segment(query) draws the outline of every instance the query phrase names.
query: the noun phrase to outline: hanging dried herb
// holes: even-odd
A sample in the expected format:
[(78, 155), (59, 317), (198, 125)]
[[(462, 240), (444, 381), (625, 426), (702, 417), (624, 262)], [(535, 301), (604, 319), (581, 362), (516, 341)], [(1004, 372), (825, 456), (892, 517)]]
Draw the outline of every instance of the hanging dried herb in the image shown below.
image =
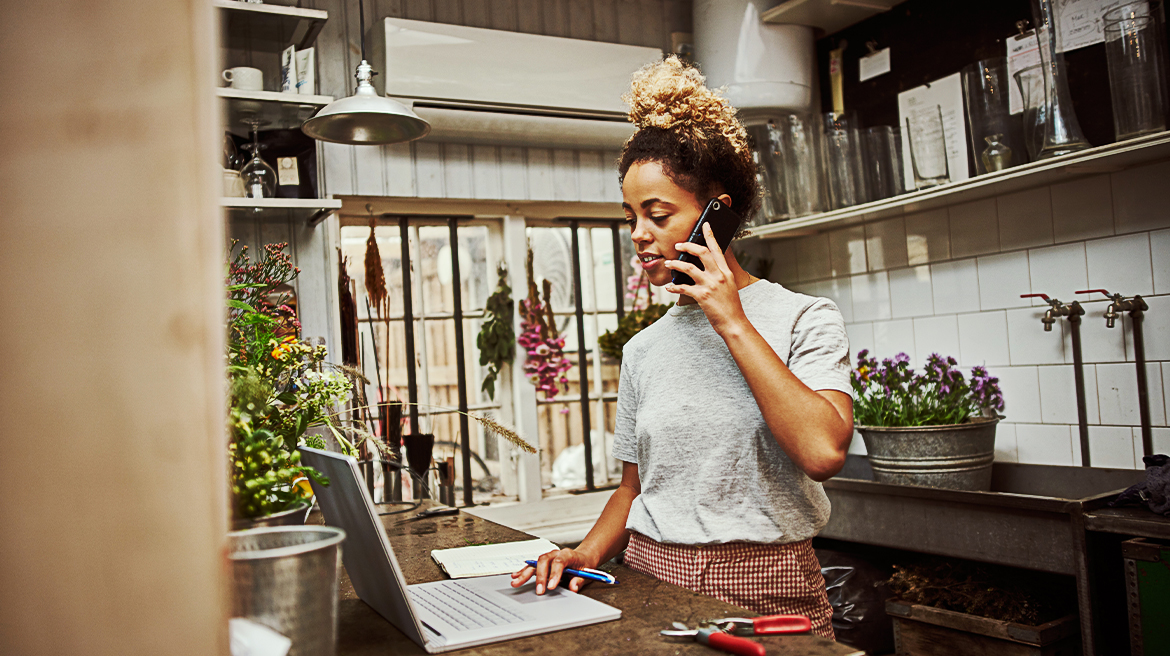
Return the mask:
[(341, 328), (341, 340), (342, 360), (343, 364), (354, 366), (358, 364), (358, 351), (357, 344), (358, 326), (356, 302), (351, 291), (352, 280), (348, 274), (348, 258), (341, 255), (341, 249), (338, 247), (339, 267), (338, 285)]
[(501, 263), (498, 268), (499, 281), (497, 289), (487, 298), (483, 323), (477, 339), (477, 345), (480, 351), (479, 365), (489, 368), (482, 384), (482, 390), (494, 400), (495, 383), (503, 365), (514, 358), (516, 339), (513, 327), (514, 305), (510, 287), (507, 283), (507, 268)]
[(368, 237), (364, 263), (365, 267), (365, 287), (371, 304), (379, 314), (388, 309), (388, 295), (381, 257), (375, 236), (375, 218), (371, 215), (369, 221), (370, 232)]

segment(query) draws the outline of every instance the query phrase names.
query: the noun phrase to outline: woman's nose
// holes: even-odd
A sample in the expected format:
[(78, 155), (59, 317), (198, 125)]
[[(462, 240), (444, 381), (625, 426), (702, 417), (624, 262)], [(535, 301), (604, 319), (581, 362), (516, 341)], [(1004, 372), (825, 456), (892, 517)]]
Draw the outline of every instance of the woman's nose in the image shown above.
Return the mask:
[(640, 219), (636, 219), (631, 234), (631, 240), (635, 243), (646, 242), (650, 241), (650, 235), (644, 226), (644, 222)]

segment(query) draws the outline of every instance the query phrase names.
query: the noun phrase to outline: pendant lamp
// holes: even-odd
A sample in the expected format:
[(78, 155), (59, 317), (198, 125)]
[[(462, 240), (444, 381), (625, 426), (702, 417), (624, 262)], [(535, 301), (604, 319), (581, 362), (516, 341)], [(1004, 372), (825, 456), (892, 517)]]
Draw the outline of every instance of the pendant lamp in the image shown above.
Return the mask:
[(426, 136), (430, 131), (430, 125), (401, 103), (384, 96), (379, 96), (371, 83), (373, 71), (365, 56), (364, 31), (364, 3), (359, 0), (362, 60), (356, 69), (357, 88), (354, 95), (332, 102), (302, 125), (302, 131), (311, 138), (328, 142), (352, 145), (375, 145), (407, 142)]

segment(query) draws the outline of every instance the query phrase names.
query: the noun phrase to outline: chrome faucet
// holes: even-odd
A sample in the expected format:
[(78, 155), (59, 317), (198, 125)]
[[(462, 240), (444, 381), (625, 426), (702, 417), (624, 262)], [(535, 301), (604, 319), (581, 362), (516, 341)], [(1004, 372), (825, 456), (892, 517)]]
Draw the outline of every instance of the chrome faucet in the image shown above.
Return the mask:
[(1123, 312), (1131, 313), (1148, 311), (1149, 307), (1139, 294), (1128, 299), (1119, 293), (1110, 294), (1106, 289), (1094, 289), (1075, 292), (1079, 294), (1089, 294), (1098, 292), (1110, 298), (1112, 302), (1108, 305), (1104, 314), (1106, 321), (1107, 328), (1115, 328), (1115, 320), (1120, 317)]
[(1038, 293), (1022, 294), (1020, 298), (1040, 297), (1051, 306), (1045, 311), (1044, 315), (1041, 319), (1045, 332), (1050, 332), (1058, 317), (1069, 317), (1070, 319), (1084, 315), (1084, 311), (1079, 302), (1075, 301), (1069, 304), (1065, 304), (1054, 298), (1049, 298), (1046, 294)]
[(1095, 289), (1075, 292), (1079, 294), (1101, 293), (1112, 300), (1107, 307), (1104, 316), (1108, 328), (1113, 328), (1117, 319), (1124, 312), (1130, 314), (1133, 339), (1134, 360), (1137, 372), (1138, 398), (1144, 455), (1148, 456), (1153, 454), (1152, 432), (1149, 404), (1149, 397), (1143, 329), (1144, 313), (1149, 310), (1148, 303), (1139, 295), (1128, 298), (1119, 293), (1110, 294), (1106, 289)]
[(1082, 354), (1080, 328), (1081, 317), (1086, 313), (1077, 300), (1067, 304), (1042, 293), (1021, 294), (1021, 298), (1040, 297), (1049, 305), (1041, 319), (1045, 332), (1050, 332), (1058, 317), (1066, 317), (1069, 322), (1074, 362), (1074, 377), (1077, 406), (1082, 465), (1086, 467), (1090, 466), (1090, 450), (1087, 417), (1087, 407), (1085, 397), (1084, 366)]

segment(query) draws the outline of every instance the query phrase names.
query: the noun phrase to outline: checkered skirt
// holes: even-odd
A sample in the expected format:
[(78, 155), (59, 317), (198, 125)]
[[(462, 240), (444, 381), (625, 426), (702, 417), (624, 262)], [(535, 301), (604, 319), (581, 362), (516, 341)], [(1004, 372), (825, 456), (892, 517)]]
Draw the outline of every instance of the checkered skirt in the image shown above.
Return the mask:
[(825, 583), (810, 540), (784, 544), (766, 544), (739, 542), (702, 546), (664, 544), (632, 531), (624, 562), (627, 566), (663, 581), (749, 609), (762, 615), (789, 614), (803, 615), (810, 618), (814, 634), (833, 640), (832, 609), (827, 598)]

